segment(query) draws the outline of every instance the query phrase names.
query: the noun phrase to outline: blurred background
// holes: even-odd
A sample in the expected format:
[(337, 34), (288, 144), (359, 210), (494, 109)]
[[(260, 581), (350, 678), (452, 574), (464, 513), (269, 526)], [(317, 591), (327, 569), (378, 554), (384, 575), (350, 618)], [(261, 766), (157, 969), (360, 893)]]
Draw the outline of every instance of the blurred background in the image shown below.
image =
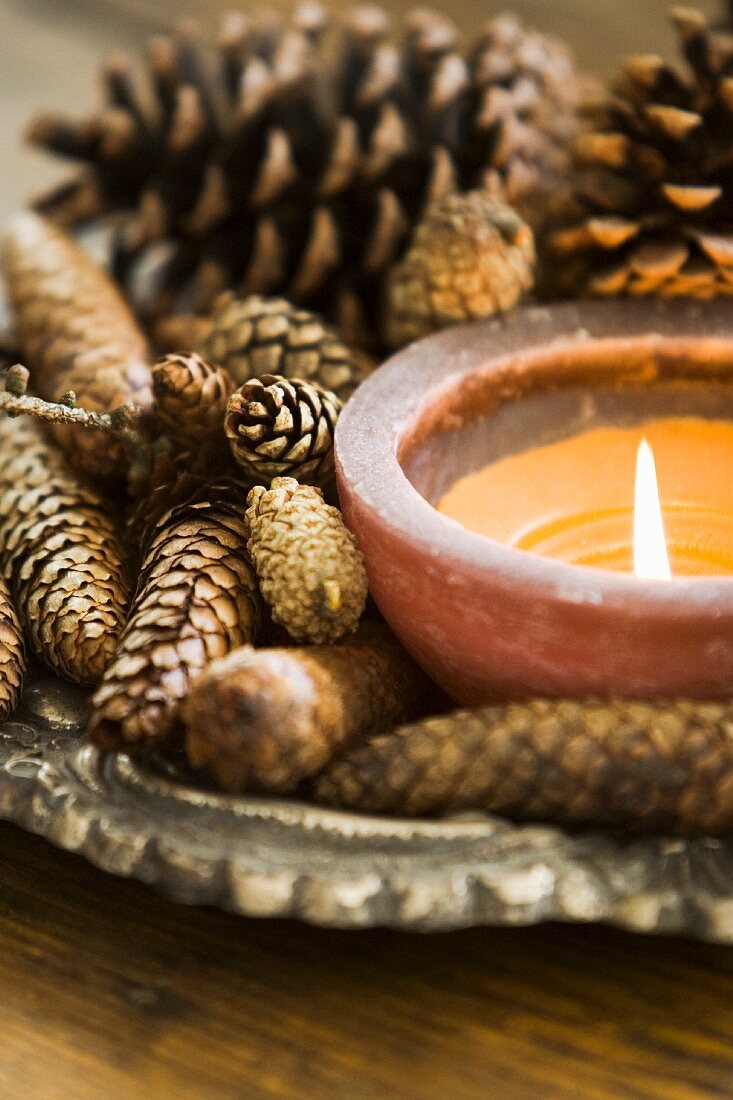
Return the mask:
[[(0, 221), (29, 195), (47, 186), (63, 172), (46, 157), (22, 146), (21, 135), (28, 118), (40, 107), (84, 112), (91, 108), (96, 92), (96, 70), (101, 59), (115, 49), (135, 49), (150, 35), (185, 17), (195, 16), (212, 35), (221, 11), (242, 6), (234, 0), (0, 0)], [(602, 75), (612, 70), (624, 54), (631, 52), (671, 52), (673, 39), (668, 24), (668, 0), (465, 0), (427, 4), (446, 11), (467, 35), (489, 17), (510, 8), (541, 29), (566, 39), (573, 47), (582, 66)], [(710, 16), (720, 11), (724, 0), (699, 0), (698, 6)], [(384, 6), (397, 14), (406, 8), (405, 0), (382, 0)], [(344, 0), (330, 0), (330, 6), (337, 10)], [(276, 0), (269, 0), (270, 6), (280, 7)]]

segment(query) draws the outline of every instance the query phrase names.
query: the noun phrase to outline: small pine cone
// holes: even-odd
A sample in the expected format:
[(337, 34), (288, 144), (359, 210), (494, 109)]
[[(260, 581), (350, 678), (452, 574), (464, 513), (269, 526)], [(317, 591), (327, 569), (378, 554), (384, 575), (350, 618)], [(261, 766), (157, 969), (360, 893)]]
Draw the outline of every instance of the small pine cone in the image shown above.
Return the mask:
[(33, 652), (58, 674), (81, 685), (98, 682), (114, 651), (123, 624), (130, 595), (125, 556), (119, 535), (101, 497), (70, 473), (64, 457), (45, 437), (36, 423), (24, 418), (1, 418), (0, 423), (0, 450), (4, 458), (0, 470), (0, 570), (9, 580), (13, 599)]
[(19, 702), (25, 670), (25, 657), (22, 630), (5, 581), (0, 576), (0, 722), (6, 721)]
[[(68, 236), (32, 213), (17, 215), (8, 228), (3, 241), (2, 263), (20, 344), (33, 376), (33, 382), (39, 396), (54, 401), (72, 390), (79, 404), (89, 410), (105, 412), (130, 402), (146, 409), (150, 402), (150, 379), (146, 342), (115, 284)], [(85, 431), (67, 426), (55, 426), (53, 434), (79, 468), (92, 475), (107, 476), (122, 473), (128, 462), (119, 441), (106, 433)]]
[(303, 779), (316, 773), (337, 753), (395, 725), (426, 712), (428, 701), (436, 699), (437, 691), (382, 623), (363, 623), (354, 636), (336, 645), (263, 650), (241, 649), (210, 665), (194, 686), (185, 705), (186, 751), (192, 766), (206, 769), (223, 789), (235, 792), (253, 789), (281, 792), (292, 791)]
[(298, 379), (289, 380), (278, 376), (265, 375), (246, 383), (229, 398), (225, 421), (225, 429), (235, 461), (253, 482), (269, 482), (273, 477), (290, 476), (305, 484), (324, 485), (332, 479), (334, 462), (333, 449), (334, 431), (342, 405), (333, 393)]
[(678, 702), (535, 700), (434, 717), (378, 738), (331, 767), (315, 784), (321, 802), (373, 812), (424, 815), (474, 809), (522, 819), (715, 834), (733, 829), (733, 710), (729, 704)]
[(269, 490), (256, 486), (248, 496), (247, 521), (250, 535), (248, 548), (260, 582), (261, 591), (271, 610), (273, 621), (286, 628), (293, 640), (317, 644), (333, 642), (356, 630), (366, 602), (368, 585), (363, 558), (338, 509), (325, 503), (320, 489), (300, 484), (292, 478), (275, 478)]
[(256, 581), (247, 556), (242, 488), (230, 483), (211, 484), (206, 481), (185, 479), (173, 491), (174, 505), (155, 524), (143, 560), (136, 596), (113, 660), (93, 698), (88, 734), (94, 743), (106, 749), (144, 753), (169, 740), (175, 728), (179, 705), (194, 678), (213, 660), (240, 646), (252, 644), (260, 623), (261, 608)]
[(484, 318), (511, 309), (532, 286), (535, 255), (533, 236), (529, 227), (511, 207), (489, 195), (476, 191), (463, 194), (453, 194), (432, 205), (417, 228), (404, 259), (394, 267), (388, 279), (385, 326), (385, 338), (390, 346), (399, 347), (453, 324)]
[(167, 355), (157, 362), (152, 371), (155, 418), (159, 427), (177, 449), (186, 451), (192, 449), (218, 454), (227, 450), (223, 427), (228, 400), (234, 388), (232, 380), (224, 370), (213, 366), (194, 353)]
[(348, 349), (333, 330), (314, 314), (294, 307), (282, 299), (255, 297), (240, 299), (230, 295), (223, 295), (213, 315), (211, 331), (199, 347), (202, 355), (228, 371), (237, 386), (264, 375), (277, 375), (292, 379), (302, 379), (334, 393), (343, 403), (364, 378), (366, 371), (364, 358)]

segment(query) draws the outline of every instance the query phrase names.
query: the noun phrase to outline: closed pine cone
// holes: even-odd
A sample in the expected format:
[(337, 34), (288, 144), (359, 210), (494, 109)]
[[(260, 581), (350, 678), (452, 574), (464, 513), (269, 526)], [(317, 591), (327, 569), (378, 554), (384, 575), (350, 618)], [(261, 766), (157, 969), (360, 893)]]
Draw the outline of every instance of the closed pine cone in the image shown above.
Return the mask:
[[(3, 239), (2, 264), (20, 345), (38, 395), (53, 401), (72, 390), (79, 404), (90, 410), (105, 412), (129, 402), (147, 409), (151, 400), (146, 341), (114, 283), (68, 236), (32, 213), (24, 213), (13, 218)], [(56, 425), (53, 434), (77, 467), (92, 475), (106, 476), (120, 474), (127, 467), (127, 459), (119, 442), (108, 434)]]
[(730, 87), (733, 58), (733, 40), (710, 30), (702, 13), (691, 8), (675, 8), (672, 13), (688, 70), (683, 72), (656, 56), (629, 57), (613, 94), (592, 130), (578, 141), (579, 176), (576, 192), (577, 215), (551, 240), (559, 265), (565, 268), (570, 289), (595, 295), (690, 296), (701, 298), (733, 294), (733, 176), (729, 168), (733, 154), (733, 100)]
[(152, 374), (155, 419), (159, 428), (180, 451), (203, 450), (216, 454), (226, 449), (223, 424), (228, 400), (234, 388), (234, 384), (227, 372), (210, 364), (195, 353), (167, 354), (155, 364)]
[(32, 651), (60, 676), (83, 685), (98, 682), (112, 657), (123, 624), (130, 594), (125, 555), (116, 528), (101, 497), (72, 473), (62, 453), (46, 440), (38, 425), (25, 418), (13, 419), (0, 418), (0, 449), (3, 459), (0, 469), (0, 568), (9, 582), (12, 596)]
[(19, 702), (26, 665), (22, 629), (5, 580), (0, 577), (0, 722), (4, 722), (12, 713)]
[(229, 399), (225, 421), (225, 427), (235, 461), (251, 481), (266, 483), (277, 476), (290, 476), (305, 484), (324, 485), (332, 479), (334, 462), (333, 451), (334, 432), (341, 406), (335, 395), (317, 385), (313, 385), (298, 379), (289, 380), (279, 376), (265, 375), (240, 387)]
[(254, 487), (248, 497), (247, 522), (250, 535), (248, 549), (258, 576), (263, 597), (269, 605), (274, 622), (284, 627), (295, 641), (319, 644), (335, 641), (356, 630), (366, 603), (368, 584), (362, 556), (338, 509), (326, 504), (319, 488), (299, 485), (293, 478), (275, 478), (269, 489)]
[(215, 309), (210, 330), (200, 347), (201, 354), (227, 371), (238, 386), (263, 375), (277, 375), (292, 379), (297, 378), (320, 386), (336, 395), (342, 402), (346, 401), (363, 379), (366, 372), (366, 361), (363, 355), (349, 350), (335, 331), (314, 314), (295, 307), (283, 299), (254, 297), (242, 299), (231, 295), (223, 295)]
[(378, 738), (335, 763), (316, 781), (316, 797), (329, 804), (376, 813), (418, 815), (478, 810), (518, 819), (623, 826), (629, 828), (715, 835), (733, 830), (733, 711), (729, 704), (682, 701), (678, 702), (535, 700), (457, 712), (409, 725)]
[[(170, 739), (175, 728), (178, 708), (192, 681), (212, 660), (254, 640), (262, 613), (256, 581), (247, 556), (243, 489), (232, 483), (214, 483), (184, 477), (176, 486), (163, 489), (170, 506), (150, 527), (137, 589), (126, 628), (119, 641), (114, 658), (93, 698), (88, 734), (94, 743), (108, 749), (145, 753)], [(159, 505), (151, 500), (149, 509), (155, 512)]]
[(532, 232), (519, 215), (502, 201), (480, 192), (450, 195), (433, 205), (416, 230), (412, 243), (404, 258), (391, 272), (387, 285), (386, 339), (391, 346), (398, 347), (455, 323), (485, 318), (509, 310), (532, 285), (535, 254)]
[(583, 87), (565, 47), (507, 17), (492, 20), (464, 50), (450, 20), (438, 12), (408, 11), (400, 34), (393, 37), (386, 12), (369, 4), (346, 13), (334, 31), (325, 12), (310, 4), (297, 9), (291, 21), (276, 30), (263, 14), (227, 16), (220, 37), (218, 59), (206, 55), (190, 25), (151, 43), (146, 63), (155, 101), (153, 112), (135, 91), (130, 62), (117, 55), (104, 68), (105, 106), (80, 122), (45, 114), (30, 126), (30, 140), (86, 166), (77, 180), (38, 200), (38, 208), (70, 225), (114, 208), (130, 212), (116, 244), (115, 269), (121, 280), (129, 281), (137, 258), (157, 239), (174, 241), (173, 255), (164, 268), (154, 309), (167, 310), (185, 286), (198, 311), (205, 312), (219, 290), (230, 287), (244, 294), (280, 294), (327, 315), (352, 343), (376, 333), (384, 275), (400, 256), (427, 203), (453, 190), (481, 187), (491, 175), (537, 232), (551, 220), (568, 174), (569, 146), (577, 133)]

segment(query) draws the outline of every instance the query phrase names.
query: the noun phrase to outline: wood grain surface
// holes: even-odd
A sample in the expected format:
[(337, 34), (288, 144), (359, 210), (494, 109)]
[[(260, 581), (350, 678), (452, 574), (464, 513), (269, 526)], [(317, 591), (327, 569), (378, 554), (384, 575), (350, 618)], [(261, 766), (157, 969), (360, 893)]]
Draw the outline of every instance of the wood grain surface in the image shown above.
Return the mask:
[[(382, 932), (336, 933), (283, 922), (244, 921), (221, 913), (173, 906), (142, 886), (116, 880), (9, 826), (0, 826), (0, 1100), (168, 1100), (214, 1100), (686, 1100), (733, 1097), (733, 952), (723, 947), (632, 936), (601, 928), (551, 926), (524, 930), (478, 930), (431, 937)], [(41, 106), (83, 107), (95, 86), (94, 65), (113, 46), (133, 47), (170, 16), (204, 8), (208, 19), (226, 0), (0, 0), (0, 218), (59, 173), (46, 160), (19, 147), (16, 133), (31, 111)], [(667, 0), (522, 0), (516, 6), (543, 26), (571, 36), (586, 62), (607, 71), (623, 48), (647, 51), (658, 43)], [(497, 9), (474, 0), (455, 0), (452, 8), (465, 27)]]
[(733, 1095), (733, 951), (675, 940), (643, 939), (605, 929), (564, 926), (511, 930), (480, 929), (438, 936), (320, 930), (287, 922), (246, 921), (218, 912), (177, 907), (137, 884), (119, 882), (9, 826), (1, 826), (0, 841), (0, 1096), (59, 1100), (93, 1100), (183, 1097), (255, 1100), (572, 1100), (696, 1100)]

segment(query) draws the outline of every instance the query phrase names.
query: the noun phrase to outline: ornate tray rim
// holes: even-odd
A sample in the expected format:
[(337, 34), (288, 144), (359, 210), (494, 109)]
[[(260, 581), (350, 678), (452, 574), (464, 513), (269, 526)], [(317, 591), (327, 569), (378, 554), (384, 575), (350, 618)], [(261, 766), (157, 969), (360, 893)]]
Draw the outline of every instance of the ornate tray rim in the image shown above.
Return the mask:
[(115, 875), (139, 879), (181, 903), (215, 905), (245, 916), (290, 917), (325, 926), (357, 929), (378, 926), (433, 931), (478, 925), (524, 925), (549, 920), (610, 923), (639, 932), (679, 933), (719, 942), (733, 942), (733, 839), (625, 837), (602, 832), (571, 833), (545, 825), (519, 825), (477, 813), (435, 822), (373, 817), (323, 809), (307, 803), (255, 797), (238, 798), (183, 784), (154, 767), (137, 765), (127, 757), (104, 754), (80, 741), (84, 695), (52, 678), (30, 680), (20, 711), (0, 731), (0, 816)]

